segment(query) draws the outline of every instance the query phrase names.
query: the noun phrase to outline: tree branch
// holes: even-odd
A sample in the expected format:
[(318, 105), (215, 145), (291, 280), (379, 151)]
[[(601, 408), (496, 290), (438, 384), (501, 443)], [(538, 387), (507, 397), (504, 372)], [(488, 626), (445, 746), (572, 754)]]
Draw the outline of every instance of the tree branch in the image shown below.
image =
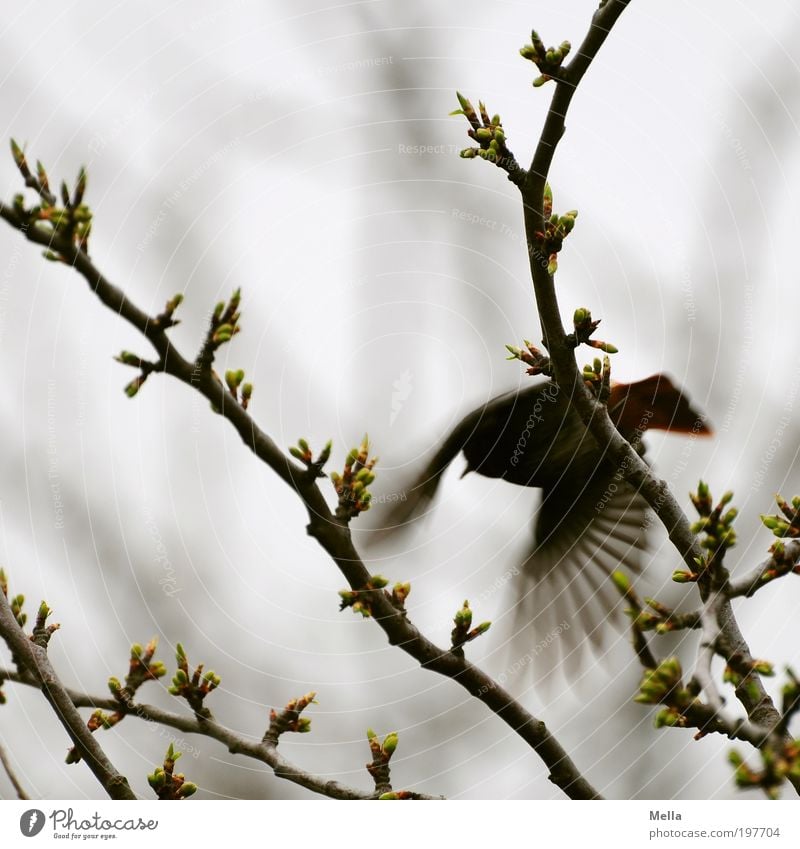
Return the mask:
[[(0, 218), (22, 232), (28, 240), (58, 253), (82, 275), (100, 301), (135, 327), (149, 340), (159, 355), (162, 370), (197, 390), (231, 423), (247, 447), (298, 493), (309, 515), (308, 531), (332, 558), (355, 592), (368, 586), (371, 576), (353, 545), (349, 528), (334, 516), (312, 475), (290, 461), (240, 404), (236, 403), (212, 370), (199, 368), (184, 358), (172, 345), (162, 324), (141, 310), (97, 269), (87, 254), (70, 241), (38, 226), (31, 226), (15, 209), (0, 202)], [(602, 798), (597, 790), (587, 781), (544, 723), (525, 710), (507, 691), (463, 657), (437, 646), (422, 635), (402, 611), (395, 607), (387, 594), (377, 591), (371, 600), (375, 619), (393, 645), (398, 646), (422, 666), (453, 680), (482, 702), (534, 749), (550, 770), (548, 778), (570, 797), (576, 799)]]
[[(335, 799), (350, 800), (367, 800), (375, 798), (375, 794), (309, 773), (286, 759), (278, 750), (277, 741), (254, 740), (243, 737), (215, 720), (203, 719), (193, 715), (182, 715), (153, 706), (132, 701), (123, 704), (112, 698), (95, 696), (69, 688), (64, 689), (75, 708), (91, 708), (114, 712), (119, 711), (128, 716), (176, 729), (184, 733), (201, 735), (220, 742), (233, 754), (240, 754), (261, 762), (270, 767), (277, 777), (285, 779), (316, 793)], [(0, 679), (35, 687), (35, 682), (27, 677), (11, 671), (0, 669)], [(416, 798), (439, 799), (443, 797), (414, 794)]]
[[(667, 483), (657, 477), (611, 422), (604, 404), (597, 401), (585, 385), (562, 323), (553, 275), (548, 272), (548, 258), (540, 249), (537, 234), (544, 232), (544, 195), (549, 173), (558, 144), (564, 132), (567, 112), (576, 89), (614, 25), (631, 0), (606, 0), (594, 14), (590, 30), (573, 60), (565, 67), (561, 78), (554, 80), (555, 89), (542, 133), (525, 183), (521, 188), (530, 268), (544, 340), (551, 360), (554, 377), (586, 425), (602, 452), (614, 461), (627, 481), (634, 485), (662, 522), (673, 544), (689, 568), (695, 569), (695, 561), (702, 553), (685, 513), (669, 490)], [(752, 690), (736, 692), (752, 721), (769, 728), (776, 727), (781, 718), (759, 677), (752, 675)], [(733, 654), (750, 659), (750, 649), (740, 630), (727, 596), (719, 602), (718, 619), (725, 644)], [(700, 588), (703, 601), (707, 601), (707, 594)]]
[(137, 798), (131, 789), (126, 778), (117, 771), (87, 726), (58, 677), (49, 660), (46, 650), (31, 641), (17, 622), (5, 594), (0, 591), (0, 634), (18, 660), (33, 679), (30, 683), (39, 688), (52, 707), (71, 739), (85, 760), (89, 768), (112, 799), (133, 800)]
[(4, 747), (0, 744), (0, 761), (17, 795), (17, 798), (21, 800), (27, 800), (30, 798), (18, 778), (8, 757)]

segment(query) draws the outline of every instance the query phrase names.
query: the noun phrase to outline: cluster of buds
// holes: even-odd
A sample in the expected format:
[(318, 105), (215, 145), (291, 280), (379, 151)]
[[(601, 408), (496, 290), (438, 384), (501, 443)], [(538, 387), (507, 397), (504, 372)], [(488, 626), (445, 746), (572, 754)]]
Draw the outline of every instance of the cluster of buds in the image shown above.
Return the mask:
[(585, 344), (591, 347), (602, 351), (607, 354), (614, 354), (618, 353), (618, 348), (610, 343), (593, 339), (591, 337), (601, 322), (601, 320), (592, 320), (591, 312), (586, 308), (579, 308), (574, 311), (573, 320), (574, 332), (568, 340), (572, 344), (576, 347), (581, 344)]
[(316, 692), (310, 692), (303, 696), (289, 701), (283, 710), (277, 712), (274, 708), (270, 710), (270, 723), (263, 739), (265, 743), (277, 744), (279, 737), (284, 733), (290, 732), (297, 733), (308, 733), (311, 729), (311, 719), (300, 715), (311, 704), (316, 704)]
[(611, 386), (611, 364), (608, 355), (604, 355), (602, 359), (598, 358), (594, 358), (592, 364), (584, 364), (582, 375), (584, 382), (589, 389), (599, 400), (603, 401), (607, 400), (610, 394)]
[(518, 360), (529, 367), (526, 370), (528, 375), (535, 376), (541, 374), (551, 376), (551, 366), (550, 359), (541, 350), (537, 348), (528, 340), (522, 340), (526, 348), (522, 349), (512, 345), (507, 344), (506, 347), (510, 355), (505, 359), (510, 360)]
[[(800, 566), (797, 555), (797, 543), (792, 543), (788, 549), (782, 540), (776, 540), (769, 549), (771, 557), (761, 574), (759, 581), (764, 584), (790, 573), (800, 574)], [(757, 585), (752, 588), (755, 591)]]
[(473, 614), (466, 599), (462, 606), (456, 613), (454, 617), (454, 627), (451, 633), (451, 651), (459, 653), (463, 653), (463, 647), (466, 643), (470, 642), (488, 631), (491, 626), (491, 622), (487, 621), (481, 623), (472, 629)]
[(241, 300), (241, 290), (237, 288), (233, 293), (227, 303), (221, 301), (216, 304), (211, 316), (206, 338), (196, 361), (196, 365), (204, 372), (210, 371), (217, 349), (229, 341), (240, 331), (239, 321), (241, 316), (239, 309)]
[(733, 524), (740, 512), (734, 507), (725, 509), (733, 499), (733, 492), (726, 492), (714, 508), (708, 484), (700, 481), (695, 492), (689, 494), (695, 509), (700, 517), (692, 526), (692, 534), (704, 534), (700, 545), (709, 552), (707, 559), (698, 564), (701, 570), (721, 565), (727, 551), (736, 545), (736, 532), (733, 528)]
[(314, 459), (313, 454), (308, 443), (304, 438), (300, 438), (296, 446), (291, 446), (289, 449), (290, 455), (305, 465), (309, 475), (313, 479), (320, 477), (326, 477), (322, 469), (329, 460), (332, 448), (332, 440), (327, 442), (316, 459)]
[(373, 469), (377, 461), (376, 457), (369, 459), (369, 443), (366, 435), (359, 448), (353, 448), (347, 456), (343, 473), (332, 472), (330, 477), (339, 498), (339, 502), (336, 511), (336, 516), (340, 521), (348, 522), (356, 516), (369, 509), (372, 496), (367, 488), (375, 479)]
[(558, 254), (562, 249), (564, 241), (574, 228), (576, 219), (578, 214), (577, 210), (571, 210), (562, 215), (553, 212), (553, 194), (550, 186), (546, 183), (543, 198), (543, 210), (544, 232), (538, 231), (534, 233), (534, 239), (542, 247), (542, 251), (547, 258), (547, 271), (550, 276), (554, 276), (558, 268)]
[(245, 373), (242, 368), (237, 370), (227, 370), (225, 373), (225, 382), (229, 390), (235, 401), (241, 405), (242, 409), (246, 410), (249, 404), (252, 395), (253, 387), (252, 383), (244, 382)]
[(477, 111), (469, 100), (460, 93), (456, 92), (460, 107), (449, 114), (465, 116), (470, 126), (467, 135), (479, 145), (460, 151), (461, 158), (469, 159), (478, 157), (486, 160), (509, 172), (509, 176), (513, 179), (515, 174), (523, 174), (513, 154), (506, 145), (506, 135), (502, 125), (500, 116), (496, 114), (490, 117), (483, 102), (479, 102)]
[[(110, 729), (124, 719), (126, 711), (130, 709), (136, 692), (146, 681), (157, 680), (165, 675), (167, 671), (163, 663), (154, 659), (157, 646), (157, 639), (155, 636), (145, 647), (137, 643), (131, 646), (128, 672), (124, 686), (117, 677), (111, 676), (108, 680), (108, 687), (113, 697), (120, 704), (120, 710), (107, 714), (100, 710), (95, 711), (88, 720), (87, 727), (92, 732), (101, 729)], [(67, 754), (67, 763), (77, 763), (82, 759), (78, 749), (74, 747)]]
[(156, 794), (159, 800), (182, 800), (195, 794), (198, 789), (197, 785), (186, 781), (183, 773), (174, 773), (174, 766), (181, 753), (174, 750), (174, 745), (170, 744), (166, 753), (163, 765), (156, 767), (153, 773), (147, 776), (148, 782)]
[(165, 676), (167, 672), (164, 662), (153, 660), (157, 647), (157, 637), (153, 637), (145, 647), (137, 643), (131, 646), (128, 675), (126, 675), (124, 687), (116, 677), (109, 678), (108, 687), (115, 699), (123, 703), (127, 703), (132, 699), (136, 692), (145, 682), (159, 679)]
[(768, 515), (761, 515), (761, 521), (777, 538), (800, 538), (800, 495), (792, 498), (791, 504), (779, 495), (775, 495), (775, 500), (782, 514)]
[(615, 571), (611, 576), (612, 581), (617, 589), (630, 606), (624, 612), (630, 617), (635, 628), (643, 632), (654, 631), (658, 634), (664, 634), (687, 627), (694, 622), (688, 622), (688, 617), (680, 614), (655, 599), (646, 597), (641, 601), (635, 592), (627, 575), (620, 571)]
[(130, 398), (135, 397), (151, 373), (161, 370), (161, 364), (146, 360), (131, 352), (124, 350), (114, 358), (117, 362), (140, 370), (140, 374), (127, 384), (124, 389), (125, 394)]
[(211, 716), (210, 712), (203, 704), (204, 700), (221, 682), (221, 678), (212, 671), (203, 672), (204, 664), (199, 664), (190, 676), (188, 660), (183, 647), (179, 642), (176, 646), (176, 659), (178, 666), (169, 691), (173, 695), (185, 698), (194, 712), (201, 717), (207, 718)]
[(757, 675), (771, 677), (775, 675), (774, 665), (766, 660), (752, 659), (746, 660), (737, 653), (729, 658), (723, 673), (723, 681), (737, 687), (747, 686), (750, 676)]
[[(90, 732), (93, 733), (100, 729), (109, 730), (125, 718), (125, 713), (122, 711), (118, 711), (108, 714), (99, 709), (92, 713), (87, 722), (87, 727)], [(65, 759), (65, 764), (77, 764), (82, 760), (82, 756), (78, 748), (73, 746), (69, 749)]]
[[(87, 175), (85, 169), (81, 167), (72, 192), (63, 180), (60, 187), (60, 201), (51, 190), (48, 176), (41, 162), (36, 162), (36, 175), (32, 172), (22, 148), (12, 138), (11, 149), (14, 161), (25, 181), (26, 186), (36, 191), (41, 202), (29, 209), (25, 208), (23, 195), (19, 194), (14, 197), (14, 209), (30, 226), (40, 222), (50, 225), (54, 236), (67, 239), (77, 250), (87, 252), (92, 223), (92, 214), (90, 209), (83, 201), (87, 183)], [(43, 255), (49, 260), (70, 263), (72, 259), (52, 250), (46, 250)]]
[(745, 789), (761, 789), (769, 799), (779, 799), (781, 787), (786, 778), (800, 779), (800, 741), (794, 740), (777, 747), (766, 746), (759, 750), (762, 761), (762, 769), (756, 770), (748, 766), (739, 752), (735, 750), (730, 751), (728, 758), (735, 771), (733, 777), (738, 788)]
[[(372, 575), (364, 588), (357, 590), (339, 590), (340, 602), (340, 611), (349, 608), (367, 618), (373, 615), (373, 601), (377, 592), (381, 592), (388, 585), (389, 581), (381, 575)], [(410, 584), (407, 591), (410, 592)], [(399, 584), (395, 586), (404, 586)]]
[(564, 79), (563, 63), (572, 48), (569, 41), (563, 41), (559, 47), (553, 47), (545, 48), (544, 44), (535, 29), (531, 34), (531, 43), (522, 47), (519, 52), (522, 57), (534, 63), (540, 71), (540, 76), (533, 81), (533, 86), (538, 87), (552, 79)]
[(388, 733), (382, 743), (375, 732), (370, 728), (366, 731), (372, 757), (372, 761), (365, 766), (375, 782), (376, 793), (380, 794), (380, 798), (389, 798), (385, 795), (392, 792), (390, 780), (390, 761), (396, 749), (399, 739), (397, 732)]
[(638, 694), (634, 698), (635, 702), (648, 705), (665, 704), (669, 710), (660, 712), (656, 718), (657, 727), (666, 725), (681, 726), (686, 724), (683, 712), (692, 705), (696, 698), (696, 692), (682, 684), (682, 669), (678, 657), (671, 657), (662, 661), (654, 668), (645, 670)]

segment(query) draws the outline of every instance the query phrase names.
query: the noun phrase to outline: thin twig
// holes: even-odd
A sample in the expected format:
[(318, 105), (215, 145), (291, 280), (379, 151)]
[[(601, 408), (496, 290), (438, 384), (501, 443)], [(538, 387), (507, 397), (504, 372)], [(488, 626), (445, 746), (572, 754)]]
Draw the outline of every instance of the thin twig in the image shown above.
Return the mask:
[(17, 798), (21, 800), (28, 800), (30, 797), (25, 790), (19, 780), (3, 746), (0, 743), (0, 761), (17, 795)]

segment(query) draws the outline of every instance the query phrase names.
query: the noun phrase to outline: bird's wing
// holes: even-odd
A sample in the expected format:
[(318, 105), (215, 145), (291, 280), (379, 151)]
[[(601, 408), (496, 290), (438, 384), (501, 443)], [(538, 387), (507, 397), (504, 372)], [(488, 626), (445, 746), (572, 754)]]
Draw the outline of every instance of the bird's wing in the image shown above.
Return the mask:
[(623, 602), (609, 577), (617, 569), (638, 573), (642, 568), (646, 546), (647, 504), (641, 495), (619, 475), (610, 474), (602, 467), (586, 480), (572, 475), (544, 491), (541, 505), (536, 517), (533, 547), (523, 563), (515, 592), (514, 635), (511, 651), (532, 657), (536, 678), (548, 674), (562, 662), (567, 670), (579, 664), (583, 646), (590, 645), (597, 651), (601, 650), (609, 622), (618, 626), (622, 623)]

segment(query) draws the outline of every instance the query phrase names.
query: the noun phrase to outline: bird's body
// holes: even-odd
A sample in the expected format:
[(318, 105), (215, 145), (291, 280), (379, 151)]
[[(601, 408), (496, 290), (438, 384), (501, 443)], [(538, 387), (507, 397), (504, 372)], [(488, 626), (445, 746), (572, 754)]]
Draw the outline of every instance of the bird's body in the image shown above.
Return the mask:
[[(449, 463), (462, 451), (467, 461), (466, 471), (542, 490), (542, 502), (537, 512), (531, 548), (520, 568), (522, 579), (516, 588), (516, 629), (528, 644), (539, 645), (557, 630), (562, 644), (561, 656), (568, 655), (586, 637), (599, 646), (605, 623), (619, 607), (619, 600), (607, 576), (620, 567), (639, 572), (645, 550), (646, 502), (625, 479), (621, 469), (608, 455), (604, 455), (563, 392), (551, 381), (540, 381), (519, 392), (503, 394), (466, 415), (447, 436), (414, 486), (408, 490), (406, 501), (397, 504), (385, 523), (391, 528), (404, 525), (429, 504)], [(701, 435), (711, 432), (701, 417), (691, 406), (685, 395), (663, 374), (634, 383), (613, 385), (608, 404), (609, 415), (620, 432), (643, 454), (641, 436), (649, 428)]]

